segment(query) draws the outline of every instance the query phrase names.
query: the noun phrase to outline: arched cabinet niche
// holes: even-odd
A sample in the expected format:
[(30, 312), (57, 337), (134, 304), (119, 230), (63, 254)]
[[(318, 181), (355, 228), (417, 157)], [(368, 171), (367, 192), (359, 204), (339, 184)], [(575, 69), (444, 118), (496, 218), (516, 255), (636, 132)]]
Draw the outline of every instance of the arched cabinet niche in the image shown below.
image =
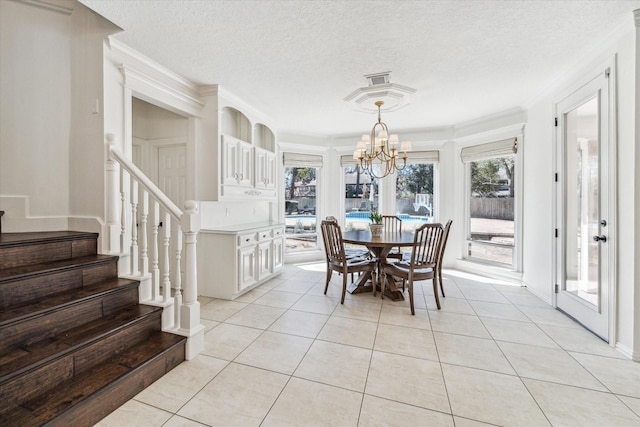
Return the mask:
[(260, 123), (253, 126), (247, 116), (237, 109), (230, 107), (222, 107), (221, 112), (220, 123), (222, 152), (221, 171), (221, 198), (228, 200), (238, 199), (247, 200), (276, 200), (277, 196), (276, 186), (275, 135), (268, 127)]

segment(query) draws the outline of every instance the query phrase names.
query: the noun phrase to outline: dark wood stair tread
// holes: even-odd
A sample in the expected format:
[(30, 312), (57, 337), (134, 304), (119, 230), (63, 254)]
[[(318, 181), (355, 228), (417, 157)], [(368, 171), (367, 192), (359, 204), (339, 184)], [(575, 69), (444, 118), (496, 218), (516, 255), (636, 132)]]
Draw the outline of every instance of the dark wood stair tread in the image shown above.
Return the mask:
[(69, 241), (81, 239), (98, 239), (98, 233), (71, 231), (51, 231), (49, 232), (33, 232), (11, 233), (4, 233), (0, 234), (0, 247), (7, 247), (28, 244), (33, 244), (54, 242)]
[(73, 258), (23, 266), (0, 269), (0, 286), (3, 281), (11, 281), (19, 279), (24, 279), (25, 277), (42, 276), (53, 273), (78, 268), (83, 268), (87, 266), (105, 264), (111, 262), (117, 262), (118, 257), (110, 255), (88, 255), (86, 256)]
[[(44, 424), (61, 415), (94, 399), (101, 399), (93, 403), (99, 407), (108, 393), (113, 390), (116, 395), (110, 397), (125, 402), (183, 360), (186, 337), (158, 331), (150, 336), (146, 341), (131, 347), (123, 352), (96, 366), (92, 369), (58, 385), (55, 389), (32, 399), (0, 415), (0, 424), (5, 425), (35, 426)], [(181, 346), (179, 352), (181, 356), (174, 357), (167, 361), (161, 360), (168, 352), (175, 351)], [(77, 420), (78, 425), (89, 425), (86, 420), (91, 420), (92, 414), (82, 413), (83, 417)], [(105, 414), (100, 414), (92, 423), (102, 418)], [(131, 379), (136, 383), (126, 384), (127, 379)], [(143, 380), (144, 376), (149, 376), (150, 382)], [(158, 361), (160, 365), (152, 366), (154, 361)], [(151, 370), (156, 372), (146, 372), (147, 368)], [(141, 378), (134, 378), (136, 374)], [(112, 412), (110, 408), (106, 413)], [(93, 410), (99, 411), (100, 407)]]
[(33, 301), (29, 303), (0, 312), (0, 327), (4, 326), (40, 315), (56, 308), (67, 305), (74, 305), (95, 298), (99, 298), (115, 290), (119, 290), (127, 288), (137, 287), (140, 283), (134, 280), (118, 278), (111, 278), (90, 286), (74, 289), (49, 296), (38, 301)]
[(36, 368), (49, 361), (63, 356), (76, 350), (96, 342), (105, 337), (116, 333), (141, 320), (150, 315), (160, 316), (162, 308), (144, 305), (135, 305), (123, 309), (111, 315), (93, 321), (67, 331), (54, 338), (41, 341), (15, 350), (5, 355), (0, 362), (0, 385), (5, 382), (23, 373)]

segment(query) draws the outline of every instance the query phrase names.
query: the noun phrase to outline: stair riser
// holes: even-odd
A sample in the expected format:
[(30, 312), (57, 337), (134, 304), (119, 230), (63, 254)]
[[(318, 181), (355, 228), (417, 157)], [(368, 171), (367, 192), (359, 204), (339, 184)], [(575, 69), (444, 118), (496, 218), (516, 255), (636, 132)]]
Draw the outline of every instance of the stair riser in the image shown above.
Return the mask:
[[(0, 395), (3, 396), (0, 400), (0, 414), (8, 410), (11, 406), (19, 404), (40, 395), (43, 391), (48, 389), (64, 381), (73, 377), (73, 358), (62, 358), (41, 367), (29, 373), (29, 381), (11, 381), (4, 385), (0, 386)], [(29, 387), (24, 387), (27, 382)]]
[(157, 312), (114, 334), (96, 343), (86, 347), (74, 354), (74, 361), (75, 373), (78, 374), (88, 370), (93, 366), (106, 360), (130, 347), (143, 341), (149, 336), (151, 332), (160, 330), (160, 322), (161, 312)]
[(92, 396), (81, 404), (74, 406), (44, 426), (56, 426), (65, 427), (71, 425), (75, 427), (92, 426), (132, 398), (144, 389), (182, 362), (185, 358), (185, 348), (183, 343), (160, 355), (152, 361), (133, 371), (118, 382), (110, 385)]
[(106, 314), (110, 314), (117, 308), (138, 303), (137, 288), (126, 288), (115, 290), (104, 296), (61, 307), (54, 311), (32, 318), (6, 326), (0, 332), (3, 338), (0, 342), (0, 353), (10, 349), (32, 344), (36, 342), (54, 337), (65, 331), (99, 318)]
[(63, 381), (88, 370), (94, 366), (120, 353), (131, 346), (142, 342), (154, 331), (158, 331), (160, 323), (160, 312), (156, 312), (137, 321), (118, 331), (113, 334), (68, 354), (61, 358), (52, 361), (12, 379), (4, 384), (0, 385), (0, 395), (4, 397), (0, 402), (0, 414), (8, 409), (10, 405), (18, 405), (56, 386)]
[(24, 304), (30, 301), (35, 301), (57, 293), (77, 288), (94, 284), (104, 279), (117, 277), (117, 260), (115, 259), (111, 262), (106, 263), (102, 262), (97, 265), (88, 264), (84, 265), (79, 265), (75, 268), (71, 269), (67, 269), (61, 272), (54, 273), (21, 279), (8, 282), (0, 282), (0, 310), (4, 310), (12, 307), (16, 307)]
[(51, 261), (60, 260), (89, 255), (97, 253), (97, 239), (87, 238), (66, 241), (32, 244), (27, 244), (19, 246), (0, 247), (0, 269), (17, 267)]

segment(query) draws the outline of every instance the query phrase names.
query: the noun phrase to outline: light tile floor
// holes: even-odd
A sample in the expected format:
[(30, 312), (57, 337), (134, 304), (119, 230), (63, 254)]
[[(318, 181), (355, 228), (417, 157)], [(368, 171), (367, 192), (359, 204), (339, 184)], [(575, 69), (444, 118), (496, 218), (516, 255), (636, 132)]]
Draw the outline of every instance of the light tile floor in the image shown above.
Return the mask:
[(281, 275), (233, 302), (201, 297), (203, 323), (207, 328), (204, 351), (198, 357), (182, 364), (100, 422), (99, 426), (447, 426), (640, 426), (640, 364), (628, 360), (592, 334), (521, 287), (508, 285), (451, 271), (444, 275), (446, 298), (442, 298), (442, 310), (436, 310), (430, 281), (416, 285), (416, 315), (411, 317), (407, 302), (394, 302), (367, 294), (348, 295), (344, 305), (340, 305), (341, 277), (334, 274), (328, 294), (324, 296), (325, 263), (286, 266)]

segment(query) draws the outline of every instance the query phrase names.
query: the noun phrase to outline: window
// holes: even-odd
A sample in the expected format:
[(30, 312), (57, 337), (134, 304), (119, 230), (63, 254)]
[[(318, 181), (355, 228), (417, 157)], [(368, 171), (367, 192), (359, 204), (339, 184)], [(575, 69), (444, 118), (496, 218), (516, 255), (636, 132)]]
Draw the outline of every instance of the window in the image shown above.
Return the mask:
[(516, 241), (515, 205), (516, 196), (515, 183), (517, 140), (513, 138), (480, 145), (463, 148), (461, 155), (467, 169), (467, 245), (466, 258), (513, 268), (515, 267)]
[(341, 163), (344, 175), (345, 191), (344, 210), (345, 208), (345, 230), (367, 229), (368, 225), (371, 222), (369, 218), (372, 209), (378, 210), (378, 180), (370, 175), (368, 172), (354, 166), (354, 161), (352, 156), (341, 156)]
[(434, 193), (434, 180), (440, 153), (436, 151), (425, 151), (423, 152), (411, 152), (404, 170), (398, 171), (396, 181), (396, 214), (403, 220), (402, 224), (403, 230), (410, 231), (427, 222), (433, 222), (435, 214)]
[(318, 205), (317, 200), (317, 186), (322, 164), (322, 156), (291, 153), (284, 153), (284, 181), (285, 195), (284, 214), (286, 227), (285, 232), (285, 251), (289, 253), (313, 249), (318, 249), (318, 238), (316, 209)]

